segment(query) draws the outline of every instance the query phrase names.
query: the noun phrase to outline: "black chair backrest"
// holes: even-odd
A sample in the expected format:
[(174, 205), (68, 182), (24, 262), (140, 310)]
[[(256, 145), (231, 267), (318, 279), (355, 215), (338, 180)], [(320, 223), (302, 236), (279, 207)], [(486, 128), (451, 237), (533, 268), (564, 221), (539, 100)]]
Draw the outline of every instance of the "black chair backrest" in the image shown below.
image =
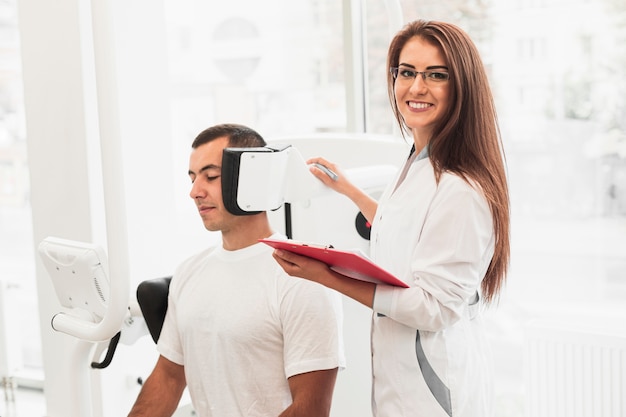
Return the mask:
[(143, 281), (138, 285), (136, 294), (138, 303), (151, 336), (155, 343), (158, 341), (168, 306), (168, 296), (171, 277), (164, 277)]

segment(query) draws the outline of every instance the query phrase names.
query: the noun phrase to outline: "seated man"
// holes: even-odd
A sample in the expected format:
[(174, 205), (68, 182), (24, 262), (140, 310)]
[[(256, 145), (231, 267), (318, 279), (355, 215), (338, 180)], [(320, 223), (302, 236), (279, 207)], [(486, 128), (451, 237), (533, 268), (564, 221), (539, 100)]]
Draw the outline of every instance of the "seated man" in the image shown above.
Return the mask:
[(266, 212), (241, 216), (232, 215), (224, 207), (220, 177), (223, 148), (229, 147), (259, 147), (267, 145), (258, 133), (244, 126), (227, 124), (210, 127), (199, 134), (193, 142), (188, 171), (192, 183), (190, 195), (194, 201), (206, 229), (221, 232), (221, 244), (207, 249), (187, 259), (176, 270), (171, 281), (167, 312), (157, 346), (160, 356), (153, 371), (146, 381), (128, 417), (171, 416), (175, 411), (184, 389), (188, 387), (194, 409), (200, 417), (299, 416), (328, 416), (338, 369), (344, 366), (341, 333), (341, 301), (336, 294), (316, 283), (288, 277), (272, 257), (272, 248), (262, 243), (258, 243), (258, 239), (276, 235), (271, 229)]

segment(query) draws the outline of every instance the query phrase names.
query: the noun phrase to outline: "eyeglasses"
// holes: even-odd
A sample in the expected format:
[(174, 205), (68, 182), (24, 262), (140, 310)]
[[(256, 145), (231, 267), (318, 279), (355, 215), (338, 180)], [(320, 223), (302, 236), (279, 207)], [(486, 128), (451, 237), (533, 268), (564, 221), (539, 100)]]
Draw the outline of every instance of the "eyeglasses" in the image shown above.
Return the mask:
[(440, 70), (435, 70), (417, 71), (407, 68), (391, 67), (390, 71), (394, 78), (399, 82), (410, 84), (412, 84), (417, 76), (421, 75), (424, 82), (428, 85), (433, 85), (442, 83), (448, 81), (450, 77), (448, 72)]

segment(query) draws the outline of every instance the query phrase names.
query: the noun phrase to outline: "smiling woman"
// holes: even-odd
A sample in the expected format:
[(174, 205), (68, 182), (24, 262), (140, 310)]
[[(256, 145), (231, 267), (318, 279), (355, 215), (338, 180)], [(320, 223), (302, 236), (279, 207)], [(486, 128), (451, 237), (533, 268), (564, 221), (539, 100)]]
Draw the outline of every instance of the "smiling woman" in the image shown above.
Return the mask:
[[(392, 69), (387, 75), (389, 95), (400, 129), (410, 134), (413, 145), (400, 171), (377, 202), (343, 175), (333, 182), (320, 173), (317, 177), (334, 190), (350, 199), (372, 225), (369, 249), (373, 262), (389, 271), (405, 285), (401, 286), (358, 281), (318, 261), (286, 251), (275, 252), (274, 256), (287, 274), (320, 283), (373, 310), (371, 322), (372, 378), (372, 410), (374, 415), (415, 416), (492, 416), (494, 400), (490, 349), (485, 340), (486, 329), (482, 320), (481, 308), (497, 300), (505, 279), (510, 255), (509, 232), (509, 199), (500, 140), (492, 97), (480, 55), (472, 40), (460, 27), (446, 22), (417, 20), (408, 23), (393, 37), (388, 50), (387, 66), (410, 72), (399, 79)], [(426, 72), (445, 68), (453, 77), (440, 77), (437, 82), (427, 82)]]

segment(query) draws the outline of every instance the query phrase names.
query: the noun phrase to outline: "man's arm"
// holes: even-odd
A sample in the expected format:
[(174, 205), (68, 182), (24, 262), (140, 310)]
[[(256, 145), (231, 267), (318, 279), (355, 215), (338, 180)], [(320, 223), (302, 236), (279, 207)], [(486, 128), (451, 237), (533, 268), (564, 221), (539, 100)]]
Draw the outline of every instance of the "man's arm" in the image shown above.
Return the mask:
[(295, 375), (289, 378), (288, 381), (293, 401), (291, 405), (281, 413), (279, 417), (329, 417), (332, 399), (338, 368), (333, 369), (316, 371)]
[(186, 386), (184, 367), (168, 360), (162, 356), (160, 356), (151, 375), (147, 378), (131, 411), (128, 417), (171, 417), (175, 411), (178, 405), (184, 389)]

